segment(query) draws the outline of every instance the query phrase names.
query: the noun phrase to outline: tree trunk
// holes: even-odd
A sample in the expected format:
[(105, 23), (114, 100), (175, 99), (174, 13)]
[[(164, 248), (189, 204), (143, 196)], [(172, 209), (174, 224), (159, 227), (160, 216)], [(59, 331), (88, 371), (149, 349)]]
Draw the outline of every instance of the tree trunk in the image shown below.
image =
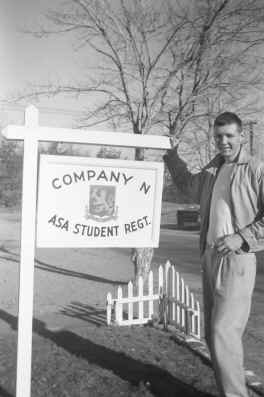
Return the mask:
[(144, 159), (144, 149), (142, 148), (136, 148), (135, 151), (135, 160), (139, 161), (143, 161)]
[(146, 280), (149, 273), (151, 269), (151, 262), (153, 257), (154, 249), (150, 247), (146, 247), (142, 248), (132, 248), (131, 253), (131, 260), (134, 265), (134, 275), (136, 280), (139, 276), (142, 276), (144, 281)]
[[(141, 248), (133, 248), (131, 251), (131, 260), (134, 265), (134, 275), (136, 280), (139, 276), (143, 276), (143, 280), (146, 280), (151, 268), (151, 262), (153, 257), (154, 249), (149, 247), (145, 247)], [(144, 149), (142, 148), (136, 148), (135, 153), (135, 160), (139, 161), (143, 161), (144, 159)]]

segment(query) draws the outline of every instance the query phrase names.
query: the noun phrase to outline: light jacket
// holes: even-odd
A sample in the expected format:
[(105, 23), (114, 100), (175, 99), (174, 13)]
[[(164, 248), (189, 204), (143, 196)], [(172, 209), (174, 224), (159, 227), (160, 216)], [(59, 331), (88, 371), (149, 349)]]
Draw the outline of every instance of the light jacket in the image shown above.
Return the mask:
[[(242, 246), (238, 253), (247, 252), (254, 252), (264, 250), (264, 164), (255, 158), (248, 155), (243, 146), (242, 146), (233, 170), (231, 177), (230, 189), (231, 197), (231, 210), (235, 232), (240, 234), (244, 241)], [(186, 164), (178, 155), (177, 148), (171, 150), (164, 156), (164, 160), (167, 165), (169, 170), (176, 185), (186, 193), (191, 195), (194, 201), (200, 205), (200, 215), (201, 219), (200, 234), (200, 251), (202, 256), (206, 246), (206, 241), (209, 222), (210, 207), (213, 188), (216, 178), (221, 166), (224, 162), (224, 158), (219, 154), (200, 172), (196, 174), (192, 174), (187, 168)]]

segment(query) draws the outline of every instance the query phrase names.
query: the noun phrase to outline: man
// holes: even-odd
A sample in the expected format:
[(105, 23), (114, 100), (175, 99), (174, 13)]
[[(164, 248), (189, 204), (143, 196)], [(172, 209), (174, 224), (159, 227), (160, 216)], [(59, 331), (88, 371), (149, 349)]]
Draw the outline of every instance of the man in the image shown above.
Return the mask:
[(244, 374), (242, 338), (249, 316), (256, 271), (256, 263), (255, 252), (264, 249), (264, 166), (256, 159), (248, 156), (243, 145), (244, 141), (244, 134), (240, 118), (236, 114), (229, 112), (224, 112), (217, 117), (214, 124), (214, 138), (219, 153), (199, 174), (191, 174), (188, 170), (186, 165), (177, 154), (177, 144), (163, 157), (177, 186), (192, 195), (195, 201), (200, 203), (201, 226), (200, 235), (200, 247), (202, 260), (205, 325), (205, 337), (211, 356), (217, 383), (221, 396), (228, 397), (248, 397)]

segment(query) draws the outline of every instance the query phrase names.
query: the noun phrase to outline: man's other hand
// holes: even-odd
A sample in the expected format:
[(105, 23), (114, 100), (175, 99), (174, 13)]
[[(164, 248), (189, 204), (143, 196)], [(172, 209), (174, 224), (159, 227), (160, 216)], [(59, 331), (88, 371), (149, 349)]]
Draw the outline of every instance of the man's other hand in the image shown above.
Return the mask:
[(234, 234), (230, 235), (227, 235), (222, 237), (216, 240), (215, 247), (220, 254), (224, 256), (228, 255), (240, 249), (243, 243), (243, 241), (242, 237), (238, 234)]

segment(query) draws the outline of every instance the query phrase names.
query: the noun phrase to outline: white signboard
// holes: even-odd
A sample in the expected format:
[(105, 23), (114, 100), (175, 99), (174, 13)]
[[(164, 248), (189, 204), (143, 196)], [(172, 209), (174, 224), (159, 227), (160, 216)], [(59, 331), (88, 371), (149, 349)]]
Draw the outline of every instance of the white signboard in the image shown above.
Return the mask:
[(159, 243), (159, 236), (163, 177), (163, 163), (78, 157), (41, 155), (40, 160), (37, 225), (37, 247), (157, 247)]

